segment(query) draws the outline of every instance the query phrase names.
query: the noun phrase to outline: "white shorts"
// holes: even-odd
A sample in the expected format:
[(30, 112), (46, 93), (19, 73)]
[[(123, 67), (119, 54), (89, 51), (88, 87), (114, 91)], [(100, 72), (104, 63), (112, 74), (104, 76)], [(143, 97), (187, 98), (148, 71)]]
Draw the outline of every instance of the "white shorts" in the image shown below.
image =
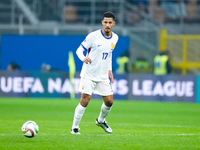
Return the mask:
[(81, 78), (81, 79), (78, 91), (85, 94), (92, 95), (93, 91), (96, 94), (103, 96), (113, 95), (113, 92), (109, 79), (105, 81), (101, 81), (99, 82), (93, 81), (89, 79), (83, 78)]

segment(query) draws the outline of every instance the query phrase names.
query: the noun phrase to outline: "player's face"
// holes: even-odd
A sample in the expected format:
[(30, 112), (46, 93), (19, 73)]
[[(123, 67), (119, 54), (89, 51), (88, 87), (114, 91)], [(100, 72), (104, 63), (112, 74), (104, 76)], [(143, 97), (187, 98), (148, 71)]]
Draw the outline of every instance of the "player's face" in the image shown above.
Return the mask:
[(115, 20), (114, 22), (113, 18), (108, 18), (104, 17), (103, 21), (102, 19), (103, 31), (108, 34), (109, 33), (111, 32), (114, 25), (115, 25)]

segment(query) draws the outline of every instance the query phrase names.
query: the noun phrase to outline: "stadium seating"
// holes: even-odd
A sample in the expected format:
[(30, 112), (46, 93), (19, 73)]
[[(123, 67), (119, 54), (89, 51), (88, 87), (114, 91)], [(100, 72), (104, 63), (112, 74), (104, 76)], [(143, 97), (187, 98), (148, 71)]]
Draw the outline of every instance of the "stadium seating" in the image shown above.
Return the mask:
[[(130, 45), (130, 50), (136, 49), (136, 51), (141, 51), (147, 53), (151, 57), (150, 60), (152, 63), (153, 56), (157, 53), (158, 47), (158, 36), (154, 36), (159, 33), (159, 28), (166, 28), (169, 34), (200, 34), (199, 26), (200, 18), (200, 0), (172, 0), (168, 1), (164, 0), (96, 0), (94, 1), (88, 0), (25, 0), (0, 0), (0, 34), (51, 34), (55, 35), (62, 34), (66, 34), (85, 35), (91, 31), (99, 28), (102, 17), (102, 13), (108, 10), (113, 11), (116, 15), (116, 21), (115, 32), (120, 35), (129, 36), (131, 40)], [(139, 52), (131, 52), (133, 59), (135, 54), (140, 53)], [(154, 33), (152, 38), (149, 33)], [(168, 11), (173, 10), (172, 13)]]

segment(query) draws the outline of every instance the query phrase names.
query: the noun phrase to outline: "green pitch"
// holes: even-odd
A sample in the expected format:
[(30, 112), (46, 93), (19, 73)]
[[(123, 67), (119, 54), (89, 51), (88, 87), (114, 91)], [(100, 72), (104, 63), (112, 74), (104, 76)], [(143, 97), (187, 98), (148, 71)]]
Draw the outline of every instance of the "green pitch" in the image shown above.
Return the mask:
[[(105, 132), (99, 127), (95, 125), (95, 120), (99, 114), (102, 100), (91, 100), (87, 108), (80, 124), (80, 128), (81, 135), (71, 135), (70, 131), (72, 124), (74, 110), (79, 101), (80, 100), (58, 99), (24, 99), (0, 98), (0, 150), (128, 150), (195, 150), (200, 149), (200, 104), (180, 103), (141, 102), (135, 101), (115, 101), (111, 112), (107, 118), (107, 121), (113, 130), (112, 135)], [(22, 135), (21, 127), (27, 120), (34, 120), (39, 126), (39, 132), (37, 136), (33, 138), (28, 138)]]

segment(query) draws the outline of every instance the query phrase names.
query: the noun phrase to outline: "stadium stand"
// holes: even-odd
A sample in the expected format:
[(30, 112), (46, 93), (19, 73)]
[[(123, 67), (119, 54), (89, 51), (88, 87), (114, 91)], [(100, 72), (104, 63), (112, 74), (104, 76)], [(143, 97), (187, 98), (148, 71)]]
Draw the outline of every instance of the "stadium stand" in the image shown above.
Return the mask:
[(135, 56), (137, 56), (140, 52), (149, 54), (148, 62), (153, 62), (153, 59), (159, 48), (158, 47), (159, 29), (164, 28), (168, 29), (168, 34), (176, 35), (177, 34), (200, 34), (199, 26), (200, 18), (200, 0), (94, 0), (96, 1), (88, 0), (15, 0), (0, 0), (0, 34), (51, 34), (56, 35), (61, 34), (65, 35), (66, 34), (85, 35), (91, 31), (100, 28), (99, 23), (102, 18), (102, 13), (108, 10), (113, 11), (116, 15), (116, 21), (115, 32), (120, 35), (129, 36), (131, 41), (130, 44), (130, 53), (131, 59), (136, 59)]
[(30, 13), (28, 17), (24, 10), (30, 10), (31, 14), (41, 21), (55, 21), (59, 23), (65, 22), (65, 15), (71, 15), (70, 10), (67, 14), (65, 11), (67, 7), (73, 8), (73, 13), (77, 13), (76, 20), (74, 23), (78, 24), (79, 23), (98, 24), (99, 21), (101, 21), (101, 16), (104, 11), (108, 10), (112, 10), (117, 16), (117, 22), (124, 26), (134, 26), (141, 22), (149, 21), (150, 23), (159, 22), (180, 22), (182, 18), (184, 23), (191, 20), (198, 21), (200, 17), (199, 0), (165, 0), (122, 0), (124, 1), (116, 0), (98, 0), (94, 1), (88, 0), (43, 0), (44, 1), (36, 0), (1, 0), (0, 5), (0, 13), (1, 11), (0, 19), (0, 23), (12, 23), (17, 24), (20, 15), (22, 14), (26, 17), (23, 19), (30, 20)]

